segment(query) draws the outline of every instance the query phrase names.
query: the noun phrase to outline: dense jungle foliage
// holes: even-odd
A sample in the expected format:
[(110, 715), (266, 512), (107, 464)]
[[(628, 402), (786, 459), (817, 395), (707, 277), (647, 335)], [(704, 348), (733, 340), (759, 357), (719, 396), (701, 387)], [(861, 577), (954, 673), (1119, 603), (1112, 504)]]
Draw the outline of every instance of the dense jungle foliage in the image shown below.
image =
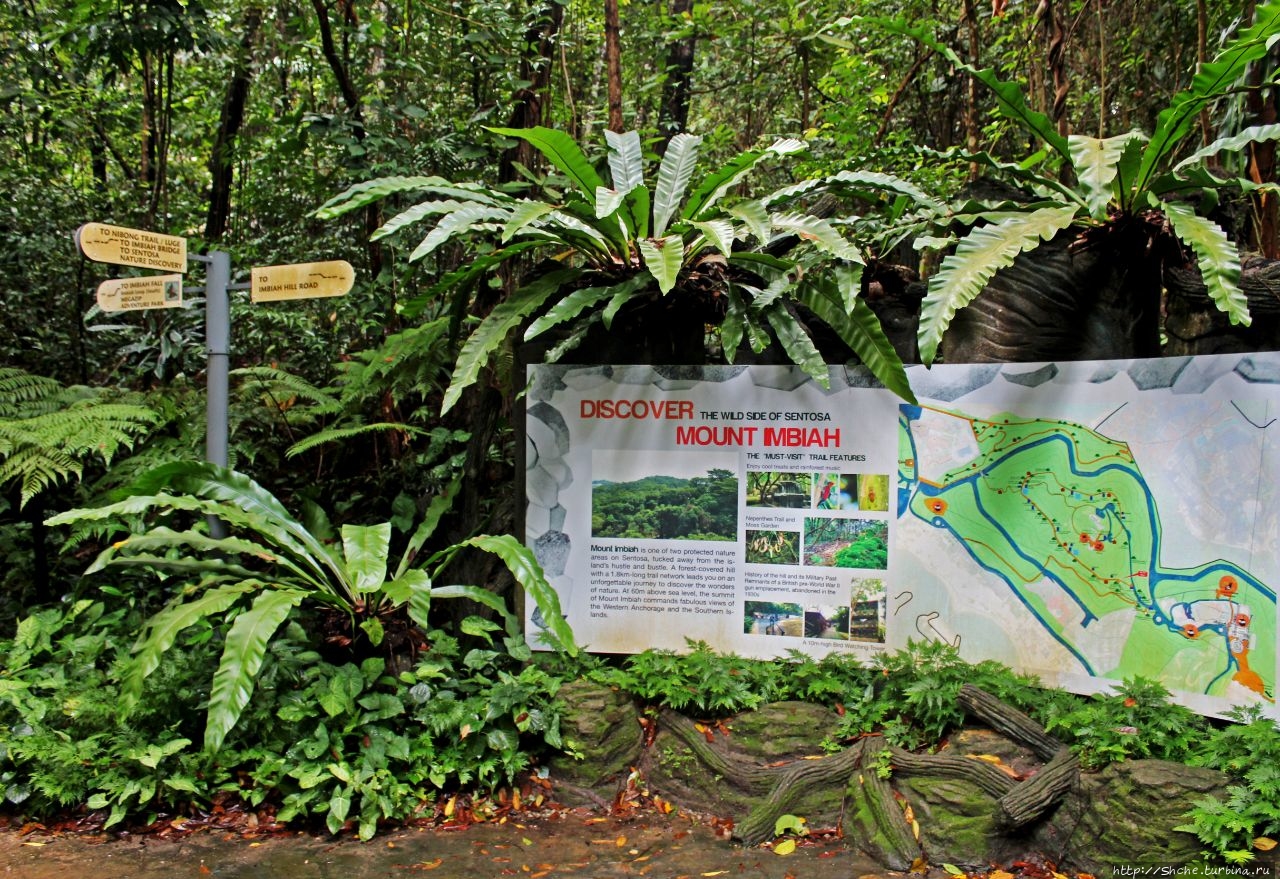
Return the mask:
[[(1152, 198), (1171, 197), (1182, 160), (1204, 193), (1229, 179), (1251, 199), (1214, 215), (1234, 244), (1276, 255), (1274, 139), (1277, 3), (1194, 0), (883, 0), (879, 2), (464, 0), (429, 4), (267, 0), (0, 0), (0, 143), (6, 207), (0, 211), (0, 716), (0, 779), (9, 808), (36, 816), (66, 807), (102, 810), (111, 824), (233, 799), (367, 835), (443, 793), (508, 785), (542, 747), (563, 748), (554, 696), (564, 669), (533, 663), (515, 623), (524, 600), (558, 620), (553, 592), (519, 543), (515, 424), (524, 356), (561, 355), (675, 287), (692, 305), (662, 327), (696, 361), (776, 345), (813, 372), (829, 349), (856, 354), (892, 386), (902, 364), (867, 303), (930, 271), (979, 213), (980, 171), (1003, 168), (1057, 182), (1034, 222), (1104, 224), (1133, 205), (1107, 200), (1139, 131), (1167, 135), (1149, 156)], [(346, 297), (253, 305), (233, 293), (230, 469), (204, 467), (205, 323), (198, 293), (183, 308), (103, 314), (94, 303), (96, 284), (134, 271), (87, 261), (75, 249), (74, 230), (90, 220), (187, 237), (191, 252), (228, 251), (236, 283), (253, 267), (345, 258), (358, 281)], [(645, 515), (687, 534), (722, 534), (720, 486), (696, 480)], [(746, 702), (812, 682), (808, 699), (876, 689), (851, 669), (819, 674), (801, 657)], [(1223, 290), (1217, 304), (1239, 319), (1228, 256), (1186, 205), (1170, 209)], [(925, 740), (947, 722), (929, 696), (910, 717), (879, 717), (904, 740)], [(513, 331), (537, 318), (551, 339), (534, 352), (512, 344)], [(1274, 833), (1277, 819), (1250, 800), (1237, 827)], [(649, 700), (661, 677), (632, 662), (630, 690)], [(922, 698), (923, 686), (862, 707), (873, 714)], [(943, 298), (931, 314), (937, 334), (962, 300)], [(697, 649), (708, 684), (736, 685)], [(266, 600), (264, 558), (287, 570)], [(569, 631), (551, 633), (565, 663), (577, 649)], [(1169, 752), (1201, 754), (1198, 727)], [(797, 329), (799, 315), (815, 315), (831, 334)], [(565, 306), (551, 300), (558, 282), (577, 286)], [(712, 693), (703, 711), (742, 703)], [(231, 537), (215, 536), (211, 518), (232, 525)], [(1130, 740), (1093, 745), (1105, 758)], [(1218, 58), (1245, 35), (1249, 50)], [(1205, 843), (1237, 846), (1237, 831)]]

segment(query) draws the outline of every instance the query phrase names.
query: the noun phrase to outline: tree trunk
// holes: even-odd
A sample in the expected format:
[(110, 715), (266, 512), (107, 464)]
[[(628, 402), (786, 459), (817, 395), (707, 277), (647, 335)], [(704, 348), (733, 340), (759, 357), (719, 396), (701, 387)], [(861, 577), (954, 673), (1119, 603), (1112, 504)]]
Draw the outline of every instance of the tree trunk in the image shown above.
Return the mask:
[(618, 0), (605, 0), (605, 55), (606, 59), (609, 130), (620, 133), (624, 130), (624, 120), (622, 108), (622, 86), (619, 13)]
[[(524, 36), (525, 48), (520, 61), (520, 80), (529, 84), (516, 91), (515, 102), (508, 128), (528, 128), (543, 124), (546, 111), (546, 94), (550, 83), (556, 42), (563, 20), (564, 9), (561, 3), (551, 0), (544, 3), (539, 14), (533, 21)], [(511, 182), (518, 178), (517, 165), (533, 167), (537, 151), (526, 141), (522, 139), (501, 157), (498, 174), (500, 182)]]
[[(666, 66), (666, 77), (659, 114), (659, 133), (661, 137), (659, 152), (665, 153), (666, 146), (674, 135), (687, 129), (696, 41), (696, 36), (691, 33), (688, 37), (674, 41), (669, 45)], [(691, 12), (693, 5), (692, 0), (670, 0), (669, 12), (672, 18), (678, 20)]]
[(262, 16), (262, 10), (251, 7), (246, 10), (242, 27), (241, 54), (237, 60), (223, 100), (218, 128), (215, 134), (209, 164), (211, 179), (211, 193), (206, 220), (204, 238), (210, 242), (219, 241), (226, 232), (230, 218), (234, 163), (235, 142), (242, 125), (253, 74), (251, 58)]
[[(366, 132), (363, 115), (363, 103), (350, 72), (349, 63), (337, 49), (325, 0), (312, 0), (321, 39), (322, 52), (334, 76), (353, 123), (353, 134), (357, 141), (364, 141)], [(369, 272), (374, 279), (381, 273), (383, 260), (381, 243), (367, 240), (381, 225), (382, 219), (380, 201), (367, 206), (364, 213), (366, 249), (369, 261)], [(346, 26), (358, 25), (354, 7), (349, 0), (338, 0), (337, 4)]]

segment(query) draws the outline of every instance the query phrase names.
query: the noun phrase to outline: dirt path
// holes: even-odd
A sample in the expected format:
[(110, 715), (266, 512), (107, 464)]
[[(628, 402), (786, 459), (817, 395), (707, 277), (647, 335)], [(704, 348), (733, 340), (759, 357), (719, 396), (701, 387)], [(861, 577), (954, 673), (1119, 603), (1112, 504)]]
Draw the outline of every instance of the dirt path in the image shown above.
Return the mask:
[(216, 831), (197, 832), (176, 840), (141, 837), (21, 835), (15, 831), (0, 832), (0, 875), (28, 879), (187, 879), (362, 879), (421, 876), (439, 879), (494, 879), (508, 875), (528, 879), (647, 877), (658, 879), (697, 879), (716, 876), (756, 879), (856, 879), (870, 874), (885, 876), (870, 859), (845, 848), (839, 840), (803, 844), (791, 855), (779, 855), (766, 848), (747, 848), (718, 839), (713, 828), (685, 816), (648, 814), (629, 819), (596, 817), (585, 810), (572, 810), (550, 817), (471, 826), (456, 830), (410, 828), (380, 835), (370, 842), (296, 835), (292, 837), (254, 839)]

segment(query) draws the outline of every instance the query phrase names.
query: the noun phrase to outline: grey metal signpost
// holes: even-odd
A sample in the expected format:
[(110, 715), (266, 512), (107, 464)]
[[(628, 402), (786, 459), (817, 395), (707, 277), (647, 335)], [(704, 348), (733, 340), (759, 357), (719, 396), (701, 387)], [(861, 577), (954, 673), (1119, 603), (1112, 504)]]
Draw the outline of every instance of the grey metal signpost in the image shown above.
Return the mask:
[[(77, 246), (87, 258), (101, 262), (185, 273), (187, 261), (206, 265), (205, 287), (186, 288), (188, 292), (205, 294), (207, 373), (206, 432), (206, 460), (222, 468), (229, 465), (229, 370), (231, 331), (229, 291), (252, 290), (254, 301), (341, 296), (350, 290), (355, 276), (349, 263), (337, 261), (251, 269), (252, 282), (231, 284), (230, 254), (216, 250), (203, 254), (187, 254), (185, 238), (89, 222), (76, 231)], [(118, 280), (104, 282), (98, 289), (98, 304), (107, 311), (181, 306), (183, 287), (179, 275), (134, 279), (125, 286)], [(211, 537), (226, 537), (226, 523), (211, 517), (209, 521)], [(176, 287), (176, 297), (169, 292)]]

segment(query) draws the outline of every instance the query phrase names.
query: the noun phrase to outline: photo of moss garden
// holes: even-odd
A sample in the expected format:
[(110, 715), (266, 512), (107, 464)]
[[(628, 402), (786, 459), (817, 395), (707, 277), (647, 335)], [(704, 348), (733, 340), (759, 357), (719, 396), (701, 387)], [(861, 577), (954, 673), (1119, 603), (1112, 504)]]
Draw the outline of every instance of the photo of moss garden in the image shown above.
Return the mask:
[[(756, 593), (733, 605), (726, 625), (773, 658), (747, 659), (690, 638), (683, 648), (601, 654), (565, 620), (562, 546), (524, 542), (537, 444), (562, 437), (527, 436), (526, 366), (552, 363), (706, 369), (787, 364), (822, 384), (844, 364), (911, 404), (908, 366), (1168, 357), (1280, 350), (1277, 159), (1280, 2), (1184, 0), (848, 0), (630, 3), (565, 0), (428, 4), (279, 3), (238, 0), (32, 0), (0, 4), (4, 207), (0, 225), (0, 865), (20, 876), (305, 875), (318, 864), (354, 876), (437, 870), (436, 876), (963, 876), (1276, 875), (1280, 831), (1280, 736), (1273, 701), (1209, 718), (1176, 704), (1159, 682), (1134, 677), (1091, 695), (1068, 694), (994, 662), (971, 662), (921, 620), (907, 648), (885, 650), (896, 474), (851, 463), (738, 465), (737, 453), (655, 454), (589, 477), (591, 539), (699, 542), (699, 552), (740, 550), (770, 578), (855, 576), (836, 598)], [(690, 437), (714, 444), (734, 427), (719, 422)], [(645, 409), (638, 431), (680, 413)]]

